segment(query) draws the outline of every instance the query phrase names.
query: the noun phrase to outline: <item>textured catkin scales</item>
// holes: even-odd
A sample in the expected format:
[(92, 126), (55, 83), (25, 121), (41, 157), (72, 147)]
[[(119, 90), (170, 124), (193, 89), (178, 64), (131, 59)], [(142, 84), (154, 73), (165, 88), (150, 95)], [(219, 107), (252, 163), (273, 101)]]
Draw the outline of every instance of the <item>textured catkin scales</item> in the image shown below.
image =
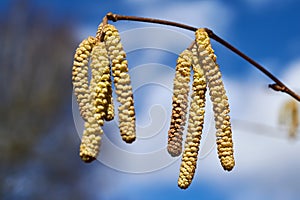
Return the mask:
[(93, 49), (91, 56), (91, 61), (90, 65), (92, 73), (91, 84), (90, 82), (91, 102), (94, 116), (99, 126), (103, 126), (104, 121), (103, 120), (107, 118), (107, 114), (111, 118), (113, 118), (113, 113), (108, 109), (112, 101), (111, 91), (112, 91), (111, 87), (110, 68), (110, 64), (107, 51), (103, 42), (98, 42)]
[(85, 121), (89, 118), (87, 116), (89, 99), (88, 72), (88, 66), (90, 55), (91, 52), (97, 40), (93, 37), (87, 37), (89, 38), (83, 40), (80, 44), (75, 53), (74, 58), (72, 73), (72, 80), (74, 92), (75, 95), (79, 106), (80, 113), (82, 117)]
[(185, 49), (179, 56), (177, 60), (175, 76), (173, 84), (173, 103), (171, 119), (170, 128), (168, 132), (168, 145), (167, 150), (171, 156), (179, 156), (182, 151), (182, 136), (184, 128), (186, 121), (186, 117), (188, 105), (189, 84), (190, 80), (190, 69), (192, 62), (191, 60), (192, 56), (191, 52)]
[(101, 38), (102, 40), (103, 38), (102, 34), (103, 30), (103, 23), (101, 22), (98, 26), (96, 34), (96, 39), (97, 37), (98, 41), (102, 42)]
[(190, 109), (189, 114), (187, 134), (185, 142), (184, 151), (182, 157), (182, 159), (178, 181), (178, 186), (183, 189), (186, 189), (191, 183), (195, 173), (197, 162), (198, 153), (200, 146), (200, 142), (204, 123), (205, 103), (206, 81), (202, 70), (199, 66), (198, 62), (197, 57), (193, 56), (193, 68), (194, 72), (193, 79), (193, 92), (191, 98)]
[(91, 162), (96, 159), (97, 156), (99, 152), (101, 139), (101, 135), (103, 134), (103, 130), (102, 129), (98, 124), (95, 118), (91, 115), (90, 115), (88, 119), (84, 124), (85, 128), (82, 138), (80, 148), (80, 155), (81, 159), (85, 162)]
[(219, 67), (216, 63), (216, 58), (210, 44), (210, 40), (208, 35), (205, 29), (198, 29), (196, 32), (196, 43), (197, 41), (199, 55), (209, 89), (209, 93), (213, 104), (217, 141), (217, 146), (218, 154), (222, 167), (226, 170), (231, 171), (235, 164), (233, 153), (233, 146), (231, 126), (229, 112), (230, 112), (229, 107), (228, 100), (224, 86), (222, 80), (221, 73)]
[(95, 117), (95, 107), (94, 103), (96, 100), (96, 96), (92, 94), (94, 93), (97, 87), (97, 71), (95, 74), (95, 69), (92, 69), (93, 73), (90, 85), (88, 81), (88, 66), (90, 56), (91, 58), (91, 67), (99, 67), (98, 58), (96, 59), (98, 55), (97, 53), (96, 38), (90, 37), (81, 43), (77, 49), (74, 58), (73, 73), (72, 81), (73, 79), (74, 92), (77, 98), (80, 110), (81, 115), (85, 121), (85, 130), (84, 130), (81, 142), (79, 155), (84, 162), (91, 162), (96, 159), (99, 152), (101, 136), (103, 133), (103, 131), (99, 125), (103, 125), (103, 120), (99, 124)]
[[(112, 87), (109, 87), (108, 90), (107, 101), (108, 103), (106, 113), (104, 118), (106, 121), (110, 121), (114, 119), (115, 112), (114, 111), (114, 105), (112, 93)], [(111, 79), (109, 80), (110, 82), (110, 86), (111, 84)]]
[[(112, 93), (112, 87), (108, 87), (108, 93), (107, 97), (108, 105), (106, 111), (105, 117), (104, 118), (106, 121), (110, 121), (114, 119), (115, 112), (114, 111), (114, 105)], [(97, 30), (96, 37), (100, 42), (102, 38), (103, 27), (103, 23), (100, 23)], [(111, 76), (109, 79), (111, 85)], [(110, 65), (109, 68), (111, 71)], [(111, 73), (110, 71), (109, 73)]]
[(129, 74), (128, 73), (128, 67), (126, 58), (126, 54), (124, 50), (120, 41), (120, 37), (117, 29), (112, 25), (108, 24), (103, 27), (104, 34), (105, 32), (104, 40), (108, 54), (110, 58), (112, 67), (112, 72), (115, 88), (115, 92), (117, 95), (117, 101), (120, 102), (120, 106), (118, 108), (119, 124), (121, 135), (123, 140), (128, 143), (132, 143), (136, 138), (135, 121), (135, 113), (133, 97), (132, 88)]

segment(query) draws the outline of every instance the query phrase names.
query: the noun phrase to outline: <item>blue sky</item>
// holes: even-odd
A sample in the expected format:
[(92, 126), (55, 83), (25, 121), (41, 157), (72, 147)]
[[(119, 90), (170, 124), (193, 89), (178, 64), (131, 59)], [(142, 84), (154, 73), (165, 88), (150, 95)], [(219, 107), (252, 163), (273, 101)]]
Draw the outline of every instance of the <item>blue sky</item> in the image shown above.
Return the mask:
[[(218, 162), (217, 156), (215, 151), (199, 161), (195, 179), (189, 189), (184, 191), (177, 188), (177, 181), (179, 160), (164, 168), (150, 173), (141, 174), (123, 173), (97, 163), (107, 176), (104, 180), (99, 176), (100, 172), (96, 170), (91, 178), (95, 185), (92, 189), (95, 197), (104, 199), (171, 199), (296, 199), (300, 194), (300, 176), (297, 170), (300, 166), (298, 159), (300, 145), (298, 141), (290, 142), (285, 135), (286, 129), (279, 129), (277, 123), (278, 111), (283, 102), (289, 99), (285, 94), (276, 93), (267, 89), (267, 84), (272, 82), (243, 60), (215, 42), (211, 42), (215, 49), (224, 79), (231, 105), (234, 133), (236, 160), (236, 168), (230, 173), (223, 172)], [(295, 0), (279, 0), (275, 2), (270, 0), (244, 0), (227, 3), (223, 1), (155, 1), (142, 2), (137, 0), (121, 1), (104, 1), (54, 0), (50, 1), (38, 0), (32, 0), (32, 8), (38, 8), (50, 14), (51, 18), (55, 23), (63, 18), (71, 19), (78, 36), (78, 41), (74, 41), (74, 50), (81, 39), (94, 34), (101, 19), (109, 11), (125, 15), (134, 15), (166, 19), (180, 22), (199, 27), (209, 27), (217, 34), (262, 64), (294, 89), (300, 91), (298, 75), (300, 71), (300, 11), (300, 2)], [(149, 111), (152, 105), (163, 104), (167, 114), (170, 110), (170, 94), (163, 94), (164, 90), (160, 88), (145, 87), (143, 93), (137, 93), (137, 114), (140, 118), (140, 128), (149, 122)], [(158, 63), (174, 67), (176, 56), (156, 50), (152, 53), (149, 49), (145, 51), (133, 51), (127, 56), (132, 68), (151, 63)], [(123, 21), (115, 24), (121, 32), (144, 27), (161, 27), (147, 24)], [(143, 148), (153, 149), (153, 141), (141, 140), (139, 145), (129, 147), (117, 141), (112, 141), (121, 147), (137, 153)], [(166, 70), (165, 74), (153, 70), (152, 80), (165, 80), (167, 85), (173, 79)], [(129, 48), (131, 38), (124, 33), (124, 49)], [(192, 38), (194, 34), (187, 31), (178, 29), (170, 29)], [(3, 12), (10, 1), (2, 0), (0, 11)], [(98, 189), (97, 186), (107, 182), (105, 190)], [(255, 123), (270, 127), (265, 129), (257, 128)], [(161, 137), (157, 136), (154, 140), (157, 148)], [(176, 48), (186, 48), (179, 41)], [(150, 44), (136, 43), (137, 47)], [(159, 38), (148, 38), (154, 42)], [(151, 93), (151, 97), (145, 97), (146, 93)], [(167, 43), (159, 47), (165, 47), (171, 44)], [(113, 130), (109, 126), (106, 130)], [(133, 75), (139, 72), (134, 71)]]
[[(52, 1), (32, 0), (33, 4), (51, 15), (54, 20), (59, 20), (62, 18), (71, 18), (76, 27), (85, 26), (95, 27), (104, 14), (110, 11), (122, 14), (131, 15), (136, 15), (169, 19), (183, 22), (199, 27), (203, 26), (201, 17), (204, 15), (209, 15), (208, 19), (216, 21), (212, 23), (205, 23), (206, 26), (213, 28), (217, 33), (248, 54), (260, 62), (269, 64), (268, 68), (272, 69), (279, 74), (286, 64), (288, 60), (295, 59), (299, 50), (299, 40), (300, 25), (296, 22), (299, 17), (298, 10), (300, 3), (295, 0), (291, 0), (285, 1), (281, 0), (274, 2), (267, 0), (260, 1), (256, 0), (233, 1), (224, 3), (221, 1), (176, 1), (176, 3), (171, 1), (160, 1), (142, 2), (133, 0), (125, 1), (114, 1), (114, 3), (94, 0), (84, 2), (76, 0), (74, 1), (67, 0), (63, 1), (56, 0)], [(224, 72), (231, 76), (237, 69), (241, 69), (241, 64), (240, 60), (231, 54), (223, 54), (223, 51), (219, 53), (220, 62), (224, 62), (224, 66), (227, 66)], [(246, 74), (252, 70), (248, 67), (244, 67), (240, 71)], [(202, 11), (200, 6), (209, 8), (209, 11)], [(7, 4), (11, 1), (5, 0), (1, 0), (3, 5)], [(175, 12), (174, 8), (181, 7), (182, 11)], [(137, 24), (138, 28), (145, 24)], [(224, 32), (218, 31), (225, 28)], [(120, 23), (125, 26), (126, 22)]]

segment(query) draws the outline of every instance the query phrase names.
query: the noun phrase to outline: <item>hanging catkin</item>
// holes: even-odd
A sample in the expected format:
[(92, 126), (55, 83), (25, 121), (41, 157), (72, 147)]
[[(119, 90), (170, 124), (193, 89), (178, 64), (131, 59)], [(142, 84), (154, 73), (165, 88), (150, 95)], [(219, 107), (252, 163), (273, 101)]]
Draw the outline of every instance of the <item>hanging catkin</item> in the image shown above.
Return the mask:
[[(81, 159), (85, 162), (91, 162), (96, 159), (97, 156), (99, 152), (101, 139), (101, 135), (103, 134), (103, 130), (102, 129), (98, 124), (91, 111), (91, 115), (89, 114), (88, 120), (84, 123), (85, 129), (82, 138), (80, 148), (80, 155)], [(90, 108), (92, 111), (92, 106)]]
[[(110, 121), (114, 119), (114, 105), (112, 93), (112, 87), (108, 87), (108, 95), (106, 97), (108, 103), (105, 116), (104, 118), (106, 121)], [(98, 40), (99, 41), (100, 41), (104, 39), (103, 34), (104, 36), (103, 29), (103, 23), (100, 23), (97, 30), (96, 37)], [(111, 67), (109, 62), (109, 75), (112, 75), (111, 74)], [(110, 76), (109, 81), (110, 85), (112, 84), (111, 81), (111, 76)]]
[(178, 182), (178, 186), (183, 189), (186, 189), (191, 183), (194, 176), (197, 165), (197, 161), (198, 153), (200, 146), (200, 142), (203, 128), (204, 120), (205, 106), (205, 102), (206, 82), (203, 71), (200, 67), (197, 55), (197, 46), (195, 43), (192, 50), (193, 54), (193, 69), (194, 73), (193, 78), (193, 91), (191, 96), (191, 100), (189, 114), (187, 134), (184, 147), (184, 151), (182, 157)]
[(88, 37), (88, 38), (83, 40), (80, 44), (75, 53), (74, 58), (72, 73), (72, 80), (74, 92), (75, 95), (79, 106), (80, 113), (83, 119), (86, 120), (89, 118), (87, 116), (89, 99), (88, 78), (88, 66), (90, 55), (91, 52), (96, 42), (96, 38), (92, 37)]
[(299, 114), (298, 103), (294, 100), (290, 100), (285, 102), (284, 103), (280, 110), (279, 115), (279, 123), (282, 124), (287, 125), (289, 128), (289, 137), (292, 138), (296, 138), (298, 126), (299, 126)]
[(108, 24), (103, 26), (103, 32), (105, 33), (104, 40), (109, 57), (111, 61), (112, 68), (112, 72), (115, 88), (115, 92), (117, 95), (117, 99), (119, 103), (120, 101), (120, 106), (118, 107), (119, 125), (122, 138), (125, 142), (130, 143), (134, 141), (136, 137), (135, 122), (135, 113), (133, 97), (132, 88), (127, 64), (126, 55), (125, 51), (123, 49), (118, 31), (113, 25)]
[(171, 118), (170, 128), (168, 134), (168, 148), (167, 146), (168, 151), (171, 156), (179, 156), (182, 151), (182, 136), (184, 128), (186, 121), (186, 117), (188, 105), (188, 96), (189, 92), (190, 72), (191, 62), (192, 55), (190, 51), (186, 50), (179, 55), (177, 60), (175, 76), (173, 83), (172, 113)]
[[(86, 113), (86, 117), (84, 126), (85, 128), (81, 141), (80, 150), (80, 154), (79, 152), (81, 159), (85, 162), (91, 162), (96, 159), (97, 156), (99, 152), (101, 136), (103, 133), (102, 128), (101, 130), (100, 124), (102, 127), (103, 123), (103, 120), (100, 121), (96, 120), (95, 115), (95, 110), (96, 108), (94, 104), (96, 95), (94, 95), (94, 90), (98, 87), (95, 81), (95, 75), (93, 75), (88, 88), (87, 95)], [(95, 66), (97, 62), (95, 58), (95, 48), (97, 47), (94, 47), (91, 53), (91, 65)]]
[(209, 88), (209, 92), (213, 106), (215, 121), (216, 132), (217, 140), (217, 146), (218, 154), (222, 167), (226, 170), (231, 171), (235, 164), (233, 153), (233, 146), (231, 126), (229, 112), (230, 112), (229, 107), (228, 100), (224, 86), (222, 80), (221, 73), (219, 67), (216, 63), (216, 57), (212, 48), (211, 49), (210, 41), (209, 37), (205, 29), (198, 29), (196, 32), (196, 41), (198, 45), (199, 58), (201, 58), (202, 65), (206, 79)]
[(103, 133), (101, 126), (103, 126), (104, 122), (103, 120), (106, 114), (108, 103), (106, 98), (108, 94), (108, 90), (111, 86), (109, 81), (110, 77), (110, 72), (108, 56), (105, 47), (104, 43), (97, 42), (94, 46), (91, 53), (91, 62), (90, 64), (92, 75), (88, 90), (88, 102), (86, 105), (87, 108), (86, 113), (87, 118), (85, 121), (85, 130), (84, 130), (80, 147), (80, 156), (84, 162), (90, 162), (96, 159), (99, 152), (101, 137)]
[(94, 116), (97, 121), (99, 126), (103, 126), (103, 120), (106, 119), (108, 114), (111, 116), (113, 113), (110, 111), (108, 111), (109, 104), (111, 104), (111, 87), (110, 68), (110, 64), (107, 51), (103, 42), (98, 42), (93, 49), (91, 56), (91, 61), (90, 65), (92, 74), (91, 82), (90, 87), (91, 85), (91, 98), (94, 111)]

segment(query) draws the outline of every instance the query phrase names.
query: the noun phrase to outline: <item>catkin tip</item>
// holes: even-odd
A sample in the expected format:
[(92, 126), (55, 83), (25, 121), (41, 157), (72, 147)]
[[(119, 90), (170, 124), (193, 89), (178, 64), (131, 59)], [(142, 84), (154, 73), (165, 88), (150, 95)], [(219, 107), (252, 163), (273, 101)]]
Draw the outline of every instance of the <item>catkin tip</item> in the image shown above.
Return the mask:
[(229, 171), (230, 171), (234, 168), (235, 164), (235, 162), (233, 158), (233, 156), (232, 156), (225, 158), (221, 160), (221, 164), (224, 170)]
[(168, 145), (168, 146), (167, 150), (169, 154), (173, 157), (177, 157), (181, 155), (182, 151), (182, 149), (180, 148), (174, 148), (173, 145)]
[(188, 184), (184, 182), (180, 183), (178, 181), (178, 187), (185, 190), (186, 189), (188, 188), (190, 184)]
[(133, 143), (136, 139), (135, 135), (134, 137), (132, 136), (133, 137), (128, 136), (130, 137), (126, 136), (128, 137), (122, 137), (123, 141), (126, 141), (124, 142), (131, 144), (129, 143)]
[(95, 160), (96, 160), (96, 158), (90, 155), (82, 154), (84, 155), (80, 155), (80, 156), (83, 162), (84, 161), (86, 163), (90, 163)]

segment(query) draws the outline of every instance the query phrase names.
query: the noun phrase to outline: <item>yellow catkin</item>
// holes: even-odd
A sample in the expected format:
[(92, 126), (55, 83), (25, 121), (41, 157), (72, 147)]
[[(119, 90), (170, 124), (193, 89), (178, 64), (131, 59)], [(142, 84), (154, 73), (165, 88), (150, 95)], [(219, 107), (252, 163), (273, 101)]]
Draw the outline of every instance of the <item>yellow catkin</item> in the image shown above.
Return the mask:
[(282, 107), (279, 114), (279, 123), (281, 124), (285, 124), (289, 126), (289, 137), (292, 138), (296, 138), (296, 136), (299, 124), (299, 113), (298, 104), (296, 101), (292, 100), (285, 102)]
[(90, 103), (88, 107), (89, 107), (90, 111), (88, 115), (88, 120), (84, 123), (85, 128), (81, 141), (80, 150), (80, 154), (79, 152), (81, 159), (85, 162), (91, 162), (96, 159), (97, 156), (99, 152), (101, 139), (101, 135), (103, 134), (103, 130), (102, 129), (98, 124), (98, 123), (93, 114), (92, 109), (93, 111), (93, 107)]
[(220, 161), (223, 168), (228, 171), (232, 170), (235, 164), (233, 152), (233, 146), (231, 126), (229, 112), (230, 112), (228, 100), (222, 79), (221, 74), (219, 67), (216, 63), (216, 57), (212, 48), (210, 44), (210, 40), (208, 35), (205, 29), (198, 29), (196, 32), (196, 42), (198, 46), (199, 57), (201, 62), (209, 89), (209, 92), (213, 106), (215, 120), (217, 148)]
[(101, 126), (104, 124), (103, 119), (96, 120), (95, 115), (96, 115), (95, 110), (96, 108), (94, 104), (95, 99), (93, 94), (97, 85), (95, 81), (95, 77), (94, 79), (93, 76), (89, 86), (89, 93), (87, 106), (87, 120), (85, 120), (85, 124), (84, 125), (85, 129), (82, 136), (80, 148), (80, 154), (79, 152), (81, 159), (85, 162), (91, 162), (96, 159), (99, 153), (101, 141), (101, 136), (103, 133)]
[(103, 42), (98, 42), (94, 47), (91, 56), (91, 61), (90, 65), (92, 74), (91, 83), (91, 96), (93, 108), (94, 116), (97, 121), (99, 126), (103, 126), (103, 120), (106, 119), (108, 114), (111, 116), (112, 115), (111, 111), (107, 111), (112, 100), (111, 91), (112, 91), (111, 87), (110, 68), (110, 64), (107, 51)]
[[(178, 181), (178, 186), (183, 189), (188, 188), (191, 183), (195, 173), (197, 162), (198, 153), (200, 146), (200, 142), (203, 128), (204, 120), (205, 106), (205, 102), (206, 82), (203, 71), (199, 65), (197, 56), (193, 53), (193, 69), (194, 73), (193, 78), (193, 92), (191, 98), (190, 109), (189, 113), (188, 126), (187, 134), (185, 142), (184, 150), (181, 163), (179, 176)], [(193, 48), (193, 52), (197, 53), (197, 48)]]
[(121, 103), (118, 108), (119, 124), (121, 135), (123, 140), (128, 143), (132, 143), (136, 138), (135, 119), (135, 112), (134, 105), (132, 88), (130, 78), (128, 71), (128, 66), (126, 58), (126, 54), (120, 41), (120, 36), (117, 29), (112, 25), (108, 24), (104, 26), (103, 30), (105, 34), (104, 39), (105, 44), (111, 61), (112, 68), (112, 72), (115, 88), (115, 92), (117, 95), (117, 101)]
[(186, 50), (179, 55), (177, 60), (176, 69), (173, 88), (172, 109), (172, 113), (171, 117), (170, 128), (168, 132), (168, 145), (167, 150), (171, 156), (179, 156), (182, 151), (182, 136), (184, 128), (186, 122), (186, 118), (188, 103), (189, 86), (190, 78), (190, 72), (191, 62), (192, 55), (190, 51)]
[(291, 122), (291, 126), (289, 131), (289, 135), (291, 138), (295, 138), (296, 136), (297, 131), (299, 124), (299, 117), (298, 119), (299, 114), (298, 107), (298, 103), (293, 100), (291, 103), (291, 118), (292, 116)]
[[(106, 111), (106, 113), (104, 118), (106, 121), (110, 121), (114, 119), (114, 113), (115, 115), (114, 109), (114, 105), (112, 93), (112, 89), (110, 86), (108, 89), (108, 95), (106, 97), (108, 104)], [(99, 41), (103, 38), (105, 38), (101, 35), (104, 35), (103, 30), (103, 23), (100, 23), (97, 30), (96, 37)], [(109, 80), (110, 82), (111, 85), (111, 76)]]
[(90, 55), (91, 52), (97, 40), (93, 37), (87, 37), (89, 38), (83, 40), (80, 44), (75, 53), (74, 58), (72, 73), (72, 80), (74, 93), (76, 97), (79, 107), (80, 113), (83, 119), (86, 120), (88, 119), (87, 114), (88, 110), (88, 106), (89, 91), (88, 86), (88, 66)]

